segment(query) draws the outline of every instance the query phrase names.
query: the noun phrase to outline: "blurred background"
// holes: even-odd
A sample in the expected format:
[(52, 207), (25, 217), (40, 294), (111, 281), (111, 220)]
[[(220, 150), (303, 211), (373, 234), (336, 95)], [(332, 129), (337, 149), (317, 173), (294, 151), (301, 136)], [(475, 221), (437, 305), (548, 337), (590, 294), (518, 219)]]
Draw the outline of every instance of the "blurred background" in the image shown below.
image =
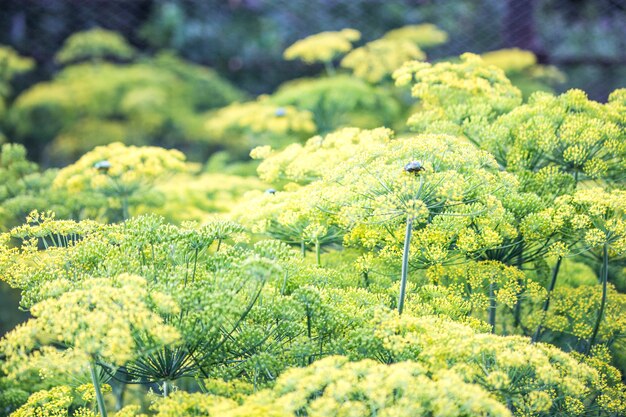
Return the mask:
[[(215, 109), (273, 92), (286, 81), (319, 74), (324, 66), (284, 60), (283, 51), (296, 40), (323, 31), (355, 28), (363, 34), (358, 46), (378, 38), (390, 30), (412, 24), (431, 23), (447, 33), (447, 41), (428, 48), (428, 61), (437, 61), (468, 52), (480, 53), (514, 47), (534, 52), (538, 66), (531, 62), (517, 85), (525, 84), (530, 92), (541, 88), (559, 92), (572, 88), (584, 89), (593, 100), (605, 101), (612, 90), (626, 86), (626, 0), (0, 0), (0, 62), (9, 62), (0, 68), (0, 141), (25, 145), (24, 155), (18, 148), (6, 148), (0, 162), (1, 199), (3, 207), (2, 229), (22, 220), (30, 201), (13, 203), (20, 194), (44, 195), (56, 173), (39, 169), (69, 165), (95, 146), (120, 141), (130, 145), (155, 145), (184, 150), (191, 161), (205, 165), (205, 173), (221, 172), (246, 158), (259, 135), (231, 131), (219, 124), (234, 114), (276, 111), (263, 102), (233, 108), (222, 113)], [(365, 119), (358, 115), (382, 115), (380, 120), (366, 120), (376, 125), (385, 123), (385, 110), (394, 114), (388, 118), (404, 125), (403, 113), (396, 110), (393, 93), (383, 92), (376, 104), (350, 112), (349, 125)], [(0, 285), (0, 335), (25, 317), (16, 311), (17, 294)], [(294, 106), (313, 113), (319, 134), (327, 132), (346, 121), (324, 124), (315, 109), (298, 102), (298, 92), (273, 95), (273, 106)], [(383, 91), (355, 78), (336, 77), (341, 84), (353, 89), (355, 106), (362, 106), (362, 98)], [(99, 32), (74, 44), (66, 41), (74, 34), (99, 27), (121, 34), (120, 40)], [(312, 135), (312, 129), (304, 128), (285, 137), (302, 140)], [(552, 82), (542, 86), (534, 80), (548, 75)], [(99, 60), (97, 47), (107, 51), (107, 61)], [(543, 70), (558, 67), (558, 77)], [(40, 200), (48, 203), (56, 197), (47, 195)], [(196, 183), (206, 187), (207, 182), (202, 176)], [(22, 188), (11, 191), (12, 180)], [(309, 94), (328, 94), (316, 90)], [(516, 63), (508, 62), (514, 72)], [(232, 139), (239, 133), (241, 141)]]
[(568, 77), (561, 89), (576, 87), (584, 89), (594, 99), (605, 100), (609, 92), (626, 83), (626, 0), (172, 0), (0, 0), (0, 44), (9, 45), (24, 55), (34, 57), (38, 69), (20, 81), (22, 89), (37, 80), (49, 78), (55, 70), (54, 54), (72, 33), (96, 27), (117, 31), (127, 38), (133, 46), (144, 52), (171, 48), (185, 59), (211, 67), (243, 89), (255, 94), (270, 92), (281, 82), (316, 71), (301, 64), (283, 62), (282, 51), (297, 39), (322, 31), (352, 27), (362, 32), (364, 42), (377, 38), (390, 29), (413, 23), (433, 23), (449, 34), (448, 42), (429, 52), (429, 59), (434, 60), (470, 51), (478, 53), (513, 46), (535, 52), (540, 63), (557, 65)]

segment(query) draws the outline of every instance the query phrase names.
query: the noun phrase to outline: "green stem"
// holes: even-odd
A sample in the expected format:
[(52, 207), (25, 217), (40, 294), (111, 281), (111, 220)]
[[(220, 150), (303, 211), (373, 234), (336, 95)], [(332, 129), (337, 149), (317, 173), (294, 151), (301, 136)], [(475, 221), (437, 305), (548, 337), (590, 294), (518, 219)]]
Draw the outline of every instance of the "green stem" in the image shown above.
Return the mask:
[(304, 240), (301, 240), (301, 253), (303, 258), (307, 257), (306, 256), (306, 249)]
[[(307, 306), (307, 334), (309, 341), (312, 341), (312, 315)], [(308, 359), (308, 363), (310, 366), (313, 362), (313, 357), (311, 354)]]
[(316, 241), (315, 244), (316, 260), (318, 268), (319, 267), (321, 267), (321, 249), (319, 241)]
[[(514, 309), (514, 327), (517, 328), (521, 325), (522, 304), (524, 289), (516, 294), (517, 298)], [(517, 268), (521, 271), (524, 263), (523, 252), (523, 242), (520, 247), (520, 251), (517, 257)], [(523, 288), (523, 280), (518, 279), (518, 285)]]
[(335, 69), (332, 63), (332, 61), (324, 61), (324, 66), (328, 76), (333, 76), (336, 74)]
[(199, 250), (197, 247), (195, 250), (194, 259), (194, 263), (192, 277), (192, 283), (195, 282), (195, 277), (197, 268), (198, 254)]
[(163, 386), (162, 390), (163, 396), (164, 398), (168, 396), (169, 392), (169, 388), (168, 383), (167, 381), (163, 381)]
[(121, 201), (122, 207), (122, 213), (123, 221), (125, 221), (129, 219), (129, 212), (128, 201), (127, 197), (122, 197)]
[(495, 296), (495, 283), (491, 282), (489, 286), (489, 298), (490, 302), (489, 311), (489, 323), (492, 329), (492, 333), (495, 334), (496, 330), (496, 316), (497, 304)]
[(554, 290), (562, 261), (562, 257), (559, 256), (555, 265), (552, 272), (552, 276), (550, 284), (549, 283), (548, 293), (542, 309), (542, 316), (539, 324), (532, 338), (532, 343), (537, 342), (540, 336), (550, 303), (552, 294)]
[(411, 239), (412, 235), (413, 217), (408, 215), (407, 220), (404, 243), (402, 262), (401, 278), (398, 305), (398, 310), (399, 314), (402, 314), (404, 306), (405, 297), (406, 293), (406, 288), (408, 272), (408, 267), (410, 244)]
[(107, 414), (104, 401), (103, 395), (101, 389), (99, 379), (96, 370), (94, 362), (90, 362), (90, 370), (92, 382), (94, 386), (96, 397), (98, 407), (99, 411), (101, 417), (107, 417)]
[(281, 288), (280, 294), (283, 295), (285, 294), (286, 287), (288, 279), (288, 273), (289, 272), (285, 271), (283, 279), (283, 282)]
[(600, 307), (595, 325), (591, 336), (589, 342), (587, 349), (587, 354), (589, 354), (593, 345), (595, 344), (603, 316), (606, 303), (607, 295), (608, 271), (608, 244), (606, 241), (603, 248), (603, 261), (601, 273), (602, 285), (602, 294)]

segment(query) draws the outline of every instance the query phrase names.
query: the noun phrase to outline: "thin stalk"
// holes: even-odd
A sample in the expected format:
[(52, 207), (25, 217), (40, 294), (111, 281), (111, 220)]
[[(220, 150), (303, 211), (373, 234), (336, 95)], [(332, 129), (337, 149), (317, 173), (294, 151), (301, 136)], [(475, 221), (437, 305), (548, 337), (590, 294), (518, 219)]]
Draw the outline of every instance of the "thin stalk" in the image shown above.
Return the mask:
[(151, 252), (153, 267), (153, 279), (155, 283), (157, 279), (157, 270), (155, 252), (154, 243), (151, 243)]
[(195, 278), (197, 267), (198, 255), (199, 249), (197, 248), (195, 248), (194, 261), (194, 263), (192, 275), (192, 283), (195, 282)]
[(163, 396), (164, 398), (168, 396), (169, 392), (169, 386), (167, 381), (163, 381), (163, 386), (162, 390)]
[(216, 252), (220, 252), (219, 251), (221, 247), (222, 239), (218, 239), (218, 243), (217, 245)]
[(489, 298), (490, 302), (489, 311), (489, 323), (492, 329), (492, 333), (495, 334), (496, 330), (496, 316), (497, 304), (495, 296), (495, 283), (491, 282), (489, 286)]
[(398, 305), (398, 310), (399, 314), (402, 314), (404, 306), (405, 297), (406, 293), (406, 288), (408, 272), (408, 263), (409, 259), (410, 243), (412, 235), (412, 230), (414, 217), (408, 215), (407, 219), (402, 262), (401, 279), (399, 296)]
[(121, 198), (122, 210), (122, 220), (125, 221), (129, 219), (129, 213), (128, 200), (125, 196)]
[(540, 336), (550, 303), (552, 294), (554, 290), (562, 261), (562, 257), (559, 256), (555, 265), (552, 272), (552, 276), (550, 284), (549, 283), (548, 293), (542, 309), (542, 316), (539, 324), (532, 338), (532, 343), (537, 342)]
[[(514, 309), (514, 327), (517, 328), (521, 325), (522, 299), (523, 300), (522, 296), (525, 290), (522, 290), (517, 294), (517, 298)], [(521, 249), (517, 257), (517, 268), (521, 271), (524, 263), (523, 252)], [(522, 289), (523, 287), (523, 283), (521, 279), (518, 279), (518, 283)]]
[(331, 61), (330, 60), (328, 61), (324, 61), (324, 66), (328, 76), (334, 76), (336, 73), (333, 65)]
[(597, 336), (603, 316), (606, 303), (607, 295), (608, 271), (608, 244), (606, 241), (603, 248), (603, 261), (601, 273), (602, 277), (602, 295), (600, 307), (595, 325), (592, 334), (590, 338), (589, 343), (587, 350), (587, 354), (589, 354), (593, 345), (595, 344)]
[(289, 272), (285, 271), (283, 279), (283, 282), (281, 287), (280, 294), (283, 295), (285, 294), (286, 287), (288, 279), (288, 273)]
[(94, 386), (96, 397), (98, 407), (99, 411), (101, 417), (107, 417), (107, 414), (104, 401), (103, 395), (101, 389), (99, 379), (96, 370), (94, 362), (90, 362), (90, 370), (92, 382)]
[(320, 267), (321, 267), (321, 249), (319, 241), (316, 240), (315, 245), (316, 258), (317, 266)]
[[(311, 313), (307, 307), (307, 317), (306, 315), (307, 321), (307, 334), (309, 341), (312, 341), (312, 320)], [(308, 363), (309, 365), (313, 363), (313, 357), (309, 355)]]
[(307, 257), (306, 256), (306, 249), (304, 240), (301, 240), (300, 245), (301, 243), (301, 253), (303, 258)]

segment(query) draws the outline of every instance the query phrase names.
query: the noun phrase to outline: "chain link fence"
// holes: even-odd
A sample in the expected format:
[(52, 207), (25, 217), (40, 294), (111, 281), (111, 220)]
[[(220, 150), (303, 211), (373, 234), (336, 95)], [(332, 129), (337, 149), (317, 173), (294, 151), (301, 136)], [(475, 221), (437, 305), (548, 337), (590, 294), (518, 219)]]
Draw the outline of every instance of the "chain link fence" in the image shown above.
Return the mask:
[(148, 52), (164, 48), (172, 49), (191, 61), (212, 66), (234, 82), (253, 93), (268, 92), (287, 79), (314, 73), (318, 69), (282, 61), (282, 51), (295, 40), (317, 32), (352, 27), (362, 32), (364, 41), (372, 40), (390, 29), (409, 24), (431, 22), (449, 33), (449, 42), (429, 52), (429, 59), (439, 59), (469, 51), (478, 53), (513, 46), (533, 50), (541, 63), (557, 65), (569, 78), (559, 89), (582, 88), (595, 100), (604, 100), (613, 89), (626, 86), (626, 0), (305, 0), (0, 0), (0, 44), (7, 44), (36, 59), (39, 69), (28, 78), (21, 80), (24, 85), (50, 77), (55, 71), (53, 56), (65, 39), (74, 32), (95, 27), (102, 27), (120, 32), (139, 49)]

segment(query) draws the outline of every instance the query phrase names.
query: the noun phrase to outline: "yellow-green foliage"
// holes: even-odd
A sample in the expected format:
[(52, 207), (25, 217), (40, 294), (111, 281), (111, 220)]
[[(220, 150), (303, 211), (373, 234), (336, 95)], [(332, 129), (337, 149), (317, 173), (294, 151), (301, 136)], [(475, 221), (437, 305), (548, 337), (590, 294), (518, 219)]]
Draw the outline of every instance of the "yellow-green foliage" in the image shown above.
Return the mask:
[(121, 60), (127, 60), (133, 58), (136, 52), (132, 46), (119, 34), (112, 31), (97, 28), (88, 31), (75, 33), (66, 40), (62, 48), (55, 56), (55, 60), (61, 64), (66, 64), (77, 61), (90, 59), (95, 60), (106, 58), (113, 58)]
[(352, 43), (358, 41), (361, 36), (359, 31), (352, 29), (342, 29), (344, 30), (333, 32), (324, 32), (310, 36), (296, 42), (285, 50), (284, 55), (284, 59), (291, 60), (299, 59), (309, 64), (317, 62), (330, 62), (339, 55), (343, 54), (352, 49)]
[(129, 207), (142, 203), (148, 203), (146, 196), (154, 192), (152, 187), (158, 179), (189, 170), (185, 162), (185, 157), (179, 150), (168, 150), (156, 147), (128, 147), (120, 143), (113, 143), (106, 146), (100, 146), (85, 155), (75, 163), (59, 171), (54, 181), (53, 186), (58, 189), (67, 191), (72, 197), (76, 209), (92, 209), (97, 213), (104, 209), (121, 209), (123, 218), (129, 218)]
[(413, 360), (424, 366), (426, 371), (437, 372), (449, 369), (461, 375), (465, 381), (480, 385), (511, 409), (516, 416), (566, 416), (583, 415), (591, 409), (604, 415), (619, 414), (626, 410), (626, 399), (618, 371), (600, 360), (587, 364), (553, 346), (545, 344), (531, 344), (528, 338), (513, 336), (506, 337), (480, 333), (467, 326), (445, 319), (429, 317), (416, 318), (405, 315), (399, 317), (394, 313), (383, 313), (372, 322), (372, 328), (363, 328), (360, 333), (354, 334), (350, 344), (351, 355), (356, 358), (371, 357), (387, 363), (402, 363), (407, 360)]
[(565, 75), (554, 66), (546, 66), (537, 64), (537, 57), (530, 51), (523, 50), (516, 48), (510, 48), (493, 51), (481, 54), (481, 57), (485, 63), (497, 66), (503, 70), (515, 86), (521, 90), (526, 99), (533, 91), (546, 91), (551, 92), (554, 85), (565, 83)]
[(395, 39), (389, 39), (383, 38), (368, 43), (352, 51), (342, 59), (341, 66), (352, 70), (354, 75), (367, 81), (373, 83), (377, 83), (385, 79), (390, 79), (391, 74), (406, 61), (413, 60), (423, 60), (427, 57), (420, 48), (412, 42), (401, 38)]
[(222, 416), (225, 411), (236, 406), (234, 401), (224, 398), (197, 393), (189, 393), (181, 391), (174, 393), (166, 398), (155, 401), (150, 407), (156, 417), (181, 417)]
[[(0, 121), (4, 118), (7, 111), (5, 100), (10, 96), (12, 90), (10, 84), (11, 80), (18, 75), (30, 71), (34, 66), (34, 60), (19, 55), (15, 50), (8, 46), (0, 45)], [(5, 141), (5, 137), (1, 129), (0, 132), (0, 143)]]
[(422, 49), (435, 46), (446, 42), (447, 34), (431, 24), (423, 24), (419, 25), (411, 25), (389, 31), (382, 38), (369, 42), (347, 54), (341, 61), (341, 66), (352, 70), (355, 75), (372, 83), (391, 80), (391, 74), (405, 62), (412, 60), (424, 60), (426, 56)]
[[(83, 152), (91, 149), (94, 144), (104, 144), (120, 140), (130, 144), (149, 144), (157, 140), (161, 143), (179, 144), (206, 140), (208, 134), (203, 130), (204, 117), (201, 113), (242, 98), (243, 94), (210, 69), (188, 63), (170, 54), (163, 53), (151, 58), (142, 58), (133, 63), (125, 64), (116, 64), (98, 60), (67, 66), (57, 73), (53, 80), (36, 84), (17, 97), (9, 116), (9, 121), (19, 138), (30, 138), (40, 143), (49, 144), (54, 157), (63, 162), (71, 162)], [(93, 129), (82, 127), (83, 122)], [(92, 42), (89, 37), (85, 42)]]
[(174, 301), (166, 295), (154, 292), (149, 294), (147, 290), (147, 283), (144, 278), (130, 275), (120, 275), (112, 279), (92, 279), (72, 288), (67, 284), (65, 293), (60, 287), (55, 288), (58, 298), (48, 298), (32, 306), (30, 311), (34, 318), (9, 333), (0, 346), (4, 355), (11, 357), (7, 365), (10, 370), (11, 363), (28, 361), (28, 353), (39, 350), (43, 346), (51, 345), (63, 349), (72, 349), (77, 355), (76, 360), (83, 354), (85, 362), (99, 360), (111, 365), (122, 365), (144, 353), (138, 346), (136, 339), (143, 339), (142, 348), (148, 351), (157, 347), (175, 343), (179, 337), (178, 331), (165, 323), (152, 309), (159, 311), (163, 314), (175, 314), (179, 311)]
[(311, 79), (299, 79), (285, 83), (279, 87), (275, 93), (270, 96), (269, 100), (279, 106), (293, 106), (301, 110), (307, 110), (313, 113), (318, 132), (326, 133), (340, 127), (353, 126), (364, 128), (373, 128), (383, 125), (392, 125), (397, 121), (401, 111), (400, 105), (389, 90), (373, 86), (358, 78), (342, 75)]
[(67, 386), (58, 386), (47, 390), (39, 391), (29, 397), (28, 402), (10, 415), (13, 417), (96, 417), (97, 415), (89, 408), (84, 406), (86, 401), (79, 401), (84, 405), (80, 407), (75, 407), (76, 398), (79, 394), (71, 388)]
[(4, 97), (7, 92), (4, 88), (7, 88), (4, 83), (11, 80), (16, 75), (32, 70), (34, 66), (34, 61), (33, 59), (21, 56), (12, 48), (8, 46), (0, 45), (0, 81), (2, 88), (0, 91), (0, 96)]
[(261, 191), (268, 189), (267, 185), (254, 177), (245, 177), (237, 175), (214, 173), (206, 173), (201, 175), (177, 174), (158, 182), (153, 189), (160, 194), (158, 207), (147, 205), (137, 205), (136, 213), (155, 213), (164, 217), (169, 221), (176, 223), (180, 223), (184, 221), (191, 221), (206, 222), (216, 213), (226, 213), (240, 203), (244, 204), (247, 200), (246, 193), (255, 190)]
[(156, 402), (153, 406), (160, 417), (196, 416), (200, 410), (206, 415), (261, 417), (293, 417), (303, 415), (314, 417), (355, 416), (389, 416), (410, 415), (414, 416), (443, 415), (452, 417), (489, 416), (511, 416), (510, 412), (481, 388), (464, 383), (461, 377), (451, 372), (443, 372), (430, 377), (421, 365), (409, 362), (393, 365), (382, 365), (370, 360), (350, 362), (345, 357), (333, 356), (317, 362), (306, 368), (289, 370), (279, 378), (274, 388), (248, 397), (241, 406), (222, 398), (182, 393), (176, 393), (170, 398)]
[(65, 194), (60, 191), (56, 193), (49, 192), (57, 170), (49, 170), (42, 173), (36, 164), (27, 160), (25, 147), (18, 144), (3, 144), (0, 153), (0, 229), (5, 230), (22, 223), (27, 214), (35, 209), (46, 210), (56, 210), (61, 216), (69, 215), (65, 201)]
[(412, 116), (408, 122), (409, 126), (416, 131), (425, 132), (459, 131), (457, 126), (462, 126), (466, 121), (475, 119), (489, 121), (493, 120), (499, 115), (510, 111), (521, 103), (521, 92), (514, 87), (501, 69), (492, 65), (488, 65), (477, 55), (467, 53), (462, 55), (460, 63), (444, 62), (434, 64), (415, 62), (406, 63), (392, 75), (399, 86), (411, 85), (412, 95), (420, 100), (421, 106), (420, 111)]
[[(5, 229), (32, 206), (25, 224), (0, 235), (0, 279), (21, 293), (21, 305), (32, 317), (0, 340), (0, 416), (90, 416), (105, 409), (98, 389), (109, 377), (118, 407), (127, 383), (147, 384), (153, 392), (115, 414), (121, 417), (219, 416), (232, 417), (422, 416), (611, 417), (626, 415), (626, 389), (614, 364), (623, 367), (626, 300), (621, 290), (626, 254), (626, 138), (626, 89), (613, 92), (606, 104), (592, 102), (578, 89), (559, 95), (535, 92), (524, 105), (519, 87), (545, 88), (552, 73), (526, 51), (504, 50), (433, 64), (415, 61), (425, 57), (420, 49), (444, 43), (447, 35), (430, 24), (396, 29), (348, 54), (342, 62), (354, 75), (336, 74), (331, 62), (351, 51), (360, 34), (353, 30), (322, 33), (298, 42), (285, 52), (285, 58), (326, 64), (327, 77), (289, 81), (272, 94), (248, 101), (209, 71), (169, 55), (138, 59), (119, 36), (99, 31), (74, 36), (59, 55), (62, 62), (87, 61), (64, 68), (51, 82), (36, 85), (17, 98), (9, 120), (20, 139), (53, 141), (47, 150), (68, 160), (101, 143), (65, 169), (40, 173), (20, 146), (3, 146), (0, 162), (0, 218)], [(138, 146), (155, 140), (162, 144), (201, 143), (227, 151), (212, 156), (202, 173), (177, 150)], [(395, 133), (390, 129), (403, 120), (408, 94), (386, 82), (392, 72), (398, 87), (410, 85), (417, 102), (408, 123), (416, 134)], [(58, 207), (60, 219), (87, 217), (111, 222), (60, 220), (43, 210)], [(252, 161), (236, 161), (251, 149)], [(258, 178), (246, 177), (258, 166)]]
[[(601, 285), (584, 285), (576, 288), (565, 286), (556, 289), (547, 315), (543, 326), (553, 332), (575, 336), (580, 340), (585, 340), (590, 338), (596, 320), (601, 298)], [(626, 320), (623, 315), (626, 308), (626, 296), (617, 292), (611, 287), (608, 292), (608, 299), (602, 324), (599, 333), (599, 339), (610, 345), (626, 335)], [(535, 314), (528, 317), (529, 326), (535, 327), (538, 323), (539, 315)]]
[(388, 31), (383, 37), (385, 39), (389, 39), (393, 40), (398, 39), (407, 40), (412, 42), (421, 48), (427, 48), (437, 46), (448, 41), (448, 36), (446, 32), (440, 29), (436, 26), (432, 24), (419, 24), (417, 25), (409, 25)]
[(294, 142), (303, 140), (315, 134), (317, 129), (311, 112), (307, 110), (299, 110), (295, 107), (289, 105), (282, 107), (265, 98), (253, 102), (241, 103), (235, 103), (210, 113), (205, 124), (207, 135), (217, 145), (234, 152), (245, 153), (256, 146), (267, 144), (280, 148)]
[(305, 184), (322, 178), (323, 174), (327, 173), (339, 164), (353, 157), (357, 149), (366, 149), (376, 144), (384, 144), (392, 139), (393, 133), (390, 129), (382, 128), (371, 130), (364, 130), (356, 128), (344, 128), (324, 136), (316, 136), (308, 140), (304, 145), (298, 144), (292, 144), (283, 150), (277, 151), (265, 146), (254, 149), (250, 155), (254, 158), (263, 160), (257, 170), (261, 179), (269, 183), (277, 183), (283, 181), (294, 182), (300, 184)]
[(366, 416), (391, 416), (408, 415), (423, 416), (432, 415), (461, 416), (510, 416), (508, 410), (481, 389), (464, 383), (461, 377), (450, 372), (446, 372), (429, 376), (421, 365), (409, 362), (393, 365), (382, 365), (369, 360), (350, 362), (344, 357), (329, 357), (303, 369), (293, 369), (281, 376), (270, 393), (260, 393), (241, 405), (242, 411), (257, 404), (270, 406), (287, 411), (291, 415), (305, 414), (312, 417), (353, 415)]
[(559, 96), (543, 93), (534, 93), (527, 104), (517, 107), (509, 113), (500, 117), (493, 125), (475, 130), (474, 140), (493, 153), (503, 165), (514, 172), (536, 172), (537, 178), (530, 176), (528, 180), (531, 187), (546, 185), (554, 192), (565, 191), (559, 189), (559, 176), (565, 175), (576, 181), (587, 179), (617, 180), (622, 182), (624, 177), (626, 148), (626, 131), (618, 113), (609, 104), (605, 105), (589, 100), (584, 92), (577, 90), (571, 90)]

